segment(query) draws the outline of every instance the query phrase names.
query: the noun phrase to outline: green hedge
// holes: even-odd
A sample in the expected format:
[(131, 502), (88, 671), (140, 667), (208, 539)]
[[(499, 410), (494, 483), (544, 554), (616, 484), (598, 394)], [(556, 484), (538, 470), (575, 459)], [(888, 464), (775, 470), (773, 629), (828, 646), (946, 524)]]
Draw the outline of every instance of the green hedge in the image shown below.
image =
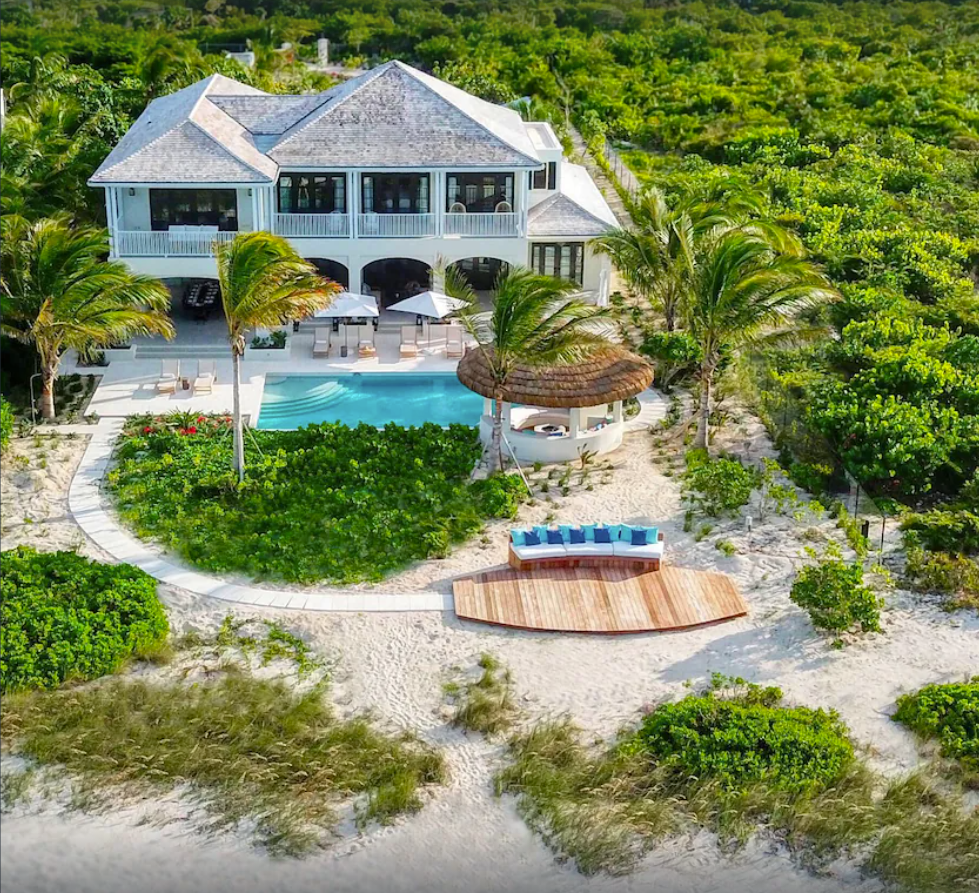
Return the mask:
[(973, 554), (979, 553), (979, 512), (967, 510), (937, 509), (931, 511), (909, 514), (901, 520), (901, 529), (908, 533), (912, 533), (919, 544), (928, 551)]
[(902, 724), (923, 737), (940, 741), (943, 755), (960, 760), (971, 771), (979, 773), (979, 675), (968, 682), (961, 683), (929, 685), (914, 693), (902, 696), (897, 702), (898, 708), (893, 719)]
[(156, 594), (156, 580), (130, 564), (110, 565), (88, 560), (72, 552), (40, 553), (26, 546), (0, 553), (0, 684), (4, 692), (32, 688), (51, 689), (69, 680), (94, 678), (113, 672), (129, 658), (150, 652), (165, 642), (169, 629), (164, 609)]

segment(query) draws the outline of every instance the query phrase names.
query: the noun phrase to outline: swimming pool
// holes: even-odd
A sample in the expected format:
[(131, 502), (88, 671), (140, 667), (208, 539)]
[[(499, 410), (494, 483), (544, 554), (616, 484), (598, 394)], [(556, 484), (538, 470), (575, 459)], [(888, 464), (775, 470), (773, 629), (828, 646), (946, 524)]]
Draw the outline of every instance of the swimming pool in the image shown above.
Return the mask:
[(363, 423), (379, 427), (391, 422), (405, 426), (417, 426), (427, 422), (443, 426), (458, 423), (477, 426), (482, 412), (482, 397), (470, 391), (459, 382), (454, 373), (433, 374), (409, 373), (355, 373), (335, 376), (267, 376), (257, 426), (268, 429), (292, 429), (318, 422), (341, 422), (352, 426)]

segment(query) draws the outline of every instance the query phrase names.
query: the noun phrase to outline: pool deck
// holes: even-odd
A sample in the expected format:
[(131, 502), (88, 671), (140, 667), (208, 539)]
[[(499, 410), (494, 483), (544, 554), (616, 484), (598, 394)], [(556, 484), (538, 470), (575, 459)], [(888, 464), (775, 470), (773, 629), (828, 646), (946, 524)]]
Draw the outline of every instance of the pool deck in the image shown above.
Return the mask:
[[(67, 357), (61, 372), (100, 375), (101, 379), (87, 411), (109, 419), (141, 414), (164, 414), (175, 411), (221, 414), (230, 413), (233, 407), (232, 364), (229, 348), (224, 358), (214, 352), (223, 342), (207, 345), (207, 357), (215, 359), (217, 379), (212, 392), (199, 394), (192, 390), (178, 390), (172, 394), (161, 394), (155, 389), (161, 370), (161, 357), (112, 360), (107, 367), (77, 367), (72, 356)], [(355, 373), (454, 373), (458, 361), (441, 355), (422, 355), (415, 359), (401, 359), (398, 353), (399, 337), (396, 333), (380, 331), (377, 337), (378, 357), (370, 359), (346, 358), (312, 358), (312, 333), (301, 333), (292, 337), (289, 348), (280, 359), (243, 358), (241, 396), (243, 413), (253, 425), (257, 421), (267, 375), (317, 375), (328, 376)], [(194, 377), (198, 365), (191, 346), (184, 351), (174, 351), (181, 365), (181, 373)]]

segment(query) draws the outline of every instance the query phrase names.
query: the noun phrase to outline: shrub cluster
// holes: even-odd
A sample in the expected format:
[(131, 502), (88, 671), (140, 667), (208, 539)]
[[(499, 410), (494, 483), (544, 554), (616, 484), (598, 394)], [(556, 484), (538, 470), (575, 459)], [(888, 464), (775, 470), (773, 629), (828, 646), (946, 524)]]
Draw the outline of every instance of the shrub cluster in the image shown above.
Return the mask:
[(971, 557), (943, 552), (929, 552), (909, 542), (905, 570), (908, 580), (915, 589), (922, 592), (936, 592), (950, 597), (945, 600), (944, 606), (948, 610), (970, 607), (979, 608), (979, 561)]
[(858, 563), (849, 563), (836, 556), (831, 556), (801, 570), (792, 586), (790, 597), (793, 602), (808, 612), (814, 626), (819, 629), (840, 633), (857, 629), (863, 632), (879, 631), (881, 599), (863, 583), (863, 567)]
[(225, 419), (195, 418), (145, 418), (131, 421), (117, 452), (118, 465), (107, 477), (121, 516), (140, 536), (156, 539), (194, 564), (215, 572), (244, 572), (254, 577), (303, 582), (327, 580), (343, 583), (379, 580), (386, 574), (415, 560), (446, 555), (451, 547), (478, 532), (489, 517), (514, 517), (521, 486), (518, 478), (498, 477), (470, 484), (469, 476), (482, 451), (475, 428), (455, 424), (446, 429), (430, 424), (414, 428), (321, 424), (294, 431), (253, 431), (246, 440), (249, 473), (241, 486), (231, 468), (231, 442)]
[(711, 517), (734, 514), (749, 501), (752, 491), (759, 483), (759, 475), (756, 471), (745, 466), (735, 459), (724, 457), (712, 459), (705, 450), (692, 450), (687, 453), (686, 461), (687, 467), (683, 474), (682, 487), (683, 495), (695, 509)]
[(972, 777), (979, 783), (979, 675), (967, 682), (929, 685), (914, 693), (900, 696), (894, 719), (924, 738), (936, 739), (940, 742), (942, 755), (958, 760)]
[(0, 396), (0, 450), (6, 450), (13, 432), (14, 421), (12, 408), (6, 399)]
[(968, 554), (979, 554), (979, 512), (964, 509), (936, 509), (925, 512), (908, 514), (902, 519), (901, 526), (902, 531), (913, 533), (918, 544), (929, 551)]
[(156, 580), (137, 568), (126, 564), (110, 565), (88, 560), (72, 552), (39, 553), (25, 546), (0, 553), (0, 684), (4, 692), (30, 688), (50, 689), (72, 679), (91, 679), (116, 671), (125, 660), (152, 652), (163, 644), (169, 631), (166, 615), (156, 593)]

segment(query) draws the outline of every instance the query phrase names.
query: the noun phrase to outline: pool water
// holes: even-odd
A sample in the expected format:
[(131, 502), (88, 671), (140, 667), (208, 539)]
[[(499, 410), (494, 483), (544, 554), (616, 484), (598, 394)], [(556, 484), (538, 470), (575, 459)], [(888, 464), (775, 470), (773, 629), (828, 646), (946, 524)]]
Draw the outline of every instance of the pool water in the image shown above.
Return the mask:
[(453, 374), (377, 373), (355, 374), (334, 376), (267, 376), (257, 427), (269, 429), (293, 429), (313, 423), (340, 422), (353, 426), (363, 423), (379, 427), (391, 422), (405, 426), (417, 426), (427, 422), (443, 426), (458, 423), (477, 426), (481, 414), (483, 398), (464, 387)]

